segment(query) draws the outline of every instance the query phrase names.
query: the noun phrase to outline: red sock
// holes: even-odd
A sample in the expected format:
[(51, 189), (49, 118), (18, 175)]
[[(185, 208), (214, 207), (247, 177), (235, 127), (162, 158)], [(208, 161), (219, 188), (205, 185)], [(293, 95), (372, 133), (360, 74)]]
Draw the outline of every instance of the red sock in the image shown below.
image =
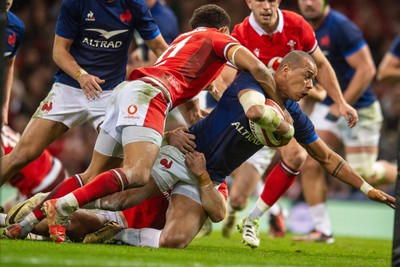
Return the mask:
[(292, 184), (296, 178), (299, 172), (291, 169), (281, 160), (274, 168), (270, 173), (266, 179), (263, 191), (260, 197), (267, 205), (271, 207), (287, 190)]
[(73, 193), (76, 198), (78, 202), (80, 207), (90, 202), (100, 198), (111, 194), (117, 192), (124, 190), (129, 184), (128, 180), (126, 176), (121, 169), (114, 169), (102, 173), (94, 178), (91, 182), (84, 186), (74, 191)]
[(75, 175), (65, 180), (52, 190), (49, 195), (36, 206), (32, 211), (37, 219), (40, 221), (45, 218), (44, 217), (44, 213), (41, 209), (44, 202), (50, 199), (62, 197), (80, 187), (83, 186), (83, 182), (80, 176), (79, 175)]

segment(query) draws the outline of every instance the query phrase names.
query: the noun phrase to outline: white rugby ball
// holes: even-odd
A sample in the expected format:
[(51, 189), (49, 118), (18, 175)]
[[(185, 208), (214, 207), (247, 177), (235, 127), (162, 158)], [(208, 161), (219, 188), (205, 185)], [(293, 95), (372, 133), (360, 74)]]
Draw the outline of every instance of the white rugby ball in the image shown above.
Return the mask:
[[(281, 135), (276, 134), (272, 132), (267, 129), (262, 128), (260, 125), (250, 120), (249, 121), (250, 128), (253, 134), (264, 146), (273, 147), (278, 147), (287, 144), (286, 139), (284, 143), (283, 141), (284, 141)], [(284, 113), (278, 104), (273, 101), (270, 99), (266, 99), (265, 105), (270, 106), (283, 120), (284, 118)]]

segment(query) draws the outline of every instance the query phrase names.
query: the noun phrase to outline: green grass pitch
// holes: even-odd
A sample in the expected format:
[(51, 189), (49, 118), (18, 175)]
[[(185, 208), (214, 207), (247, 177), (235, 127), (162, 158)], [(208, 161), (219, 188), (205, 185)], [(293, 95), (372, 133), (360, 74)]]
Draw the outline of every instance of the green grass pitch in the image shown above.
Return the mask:
[(241, 244), (241, 236), (236, 232), (231, 239), (223, 239), (219, 231), (215, 231), (209, 236), (195, 240), (184, 250), (172, 249), (162, 249), (142, 248), (127, 246), (105, 245), (93, 245), (69, 243), (65, 244), (56, 244), (51, 242), (10, 240), (0, 240), (0, 266), (4, 267), (35, 266), (46, 267), (77, 266), (81, 267), (94, 266), (126, 267), (130, 266), (151, 267), (191, 266), (195, 267), (210, 266), (232, 267), (239, 266), (275, 266), (335, 266), (344, 267), (349, 266), (372, 267), (391, 266), (391, 240), (364, 239), (341, 237), (335, 237), (336, 242), (332, 244), (306, 243), (292, 242), (290, 234), (280, 239), (271, 239), (263, 232), (261, 239), (261, 246), (257, 249), (252, 249)]

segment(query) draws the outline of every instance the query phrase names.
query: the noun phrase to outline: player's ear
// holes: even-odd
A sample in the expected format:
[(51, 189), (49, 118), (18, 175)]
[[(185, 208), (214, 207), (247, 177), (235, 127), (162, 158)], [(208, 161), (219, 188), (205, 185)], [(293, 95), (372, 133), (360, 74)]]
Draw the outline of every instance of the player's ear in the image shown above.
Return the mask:
[(229, 35), (230, 33), (230, 31), (228, 27), (224, 26), (225, 27), (222, 27), (218, 29), (219, 31), (219, 32)]

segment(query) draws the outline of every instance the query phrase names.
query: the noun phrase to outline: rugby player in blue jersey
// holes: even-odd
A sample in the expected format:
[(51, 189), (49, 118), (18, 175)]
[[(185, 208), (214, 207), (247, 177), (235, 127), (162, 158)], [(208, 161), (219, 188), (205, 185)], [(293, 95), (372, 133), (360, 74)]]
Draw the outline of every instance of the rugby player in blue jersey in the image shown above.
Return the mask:
[(377, 80), (379, 81), (386, 82), (399, 83), (400, 81), (400, 35), (398, 35), (393, 41), (389, 50), (385, 55), (380, 64), (378, 68), (377, 76)]
[[(225, 92), (215, 108), (208, 116), (190, 128), (190, 133), (195, 136), (195, 145), (197, 151), (184, 155), (175, 146), (163, 146), (152, 170), (152, 179), (146, 186), (123, 191), (96, 202), (96, 208), (114, 210), (127, 208), (140, 202), (145, 198), (172, 188), (170, 206), (167, 213), (166, 224), (163, 230), (147, 228), (141, 229), (125, 229), (117, 226), (108, 227), (107, 231), (100, 231), (92, 238), (92, 242), (121, 242), (138, 246), (185, 248), (193, 239), (202, 226), (208, 215), (215, 221), (221, 221), (227, 211), (226, 203), (219, 194), (216, 188), (228, 175), (263, 146), (252, 133), (249, 124), (249, 119), (256, 122), (263, 118), (263, 109), (266, 95), (260, 86), (248, 72), (242, 72)], [(285, 56), (274, 76), (278, 94), (285, 102), (286, 107), (292, 117), (295, 130), (294, 138), (330, 173), (342, 181), (359, 189), (371, 199), (394, 206), (394, 198), (372, 187), (356, 174), (346, 161), (328, 147), (318, 136), (311, 121), (296, 102), (305, 97), (313, 85), (313, 80), (317, 74), (317, 69), (314, 61), (306, 52), (294, 51)], [(269, 189), (281, 197), (287, 188), (277, 184)], [(279, 130), (286, 127), (287, 122), (280, 119)], [(199, 197), (205, 195), (209, 196), (206, 198)], [(191, 171), (185, 164), (185, 160)]]
[(3, 125), (8, 124), (8, 115), (10, 98), (14, 75), (14, 66), (17, 50), (20, 45), (24, 35), (25, 27), (22, 21), (13, 13), (9, 11), (12, 5), (13, 0), (6, 0), (6, 14), (7, 18), (6, 33), (5, 46), (4, 57), (5, 61), (4, 66), (4, 77), (2, 106), (1, 123)]
[[(331, 64), (336, 74), (345, 99), (350, 104), (357, 110), (359, 121), (355, 127), (351, 128), (347, 127), (345, 120), (336, 117), (328, 112), (333, 103), (332, 99), (328, 96), (320, 103), (316, 104), (310, 118), (313, 122), (320, 137), (332, 148), (336, 150), (343, 145), (346, 158), (355, 171), (365, 179), (374, 178), (374, 180), (395, 180), (397, 173), (396, 165), (383, 160), (377, 161), (379, 140), (383, 117), (379, 102), (371, 86), (376, 70), (370, 50), (358, 27), (346, 17), (334, 9), (330, 8), (329, 1), (321, 0), (308, 1), (304, 0), (298, 1), (300, 11), (314, 29), (319, 46)], [(329, 216), (325, 203), (327, 196), (327, 187), (325, 179), (325, 173), (316, 161), (308, 157), (301, 172), (303, 193), (309, 206), (314, 229), (310, 234), (294, 238), (299, 241), (314, 241), (328, 243), (334, 242)]]
[(129, 46), (132, 40), (134, 30), (138, 31), (149, 47), (158, 56), (168, 47), (162, 36), (156, 23), (153, 18), (145, 1), (121, 0), (97, 0), (93, 1), (77, 0), (63, 0), (60, 9), (55, 30), (55, 37), (53, 51), (53, 58), (59, 68), (54, 77), (55, 82), (47, 97), (43, 100), (24, 131), (18, 144), (12, 152), (1, 159), (0, 186), (10, 179), (10, 177), (40, 155), (47, 146), (66, 132), (71, 128), (89, 122), (96, 130), (103, 121), (108, 100), (115, 86), (125, 80)]

